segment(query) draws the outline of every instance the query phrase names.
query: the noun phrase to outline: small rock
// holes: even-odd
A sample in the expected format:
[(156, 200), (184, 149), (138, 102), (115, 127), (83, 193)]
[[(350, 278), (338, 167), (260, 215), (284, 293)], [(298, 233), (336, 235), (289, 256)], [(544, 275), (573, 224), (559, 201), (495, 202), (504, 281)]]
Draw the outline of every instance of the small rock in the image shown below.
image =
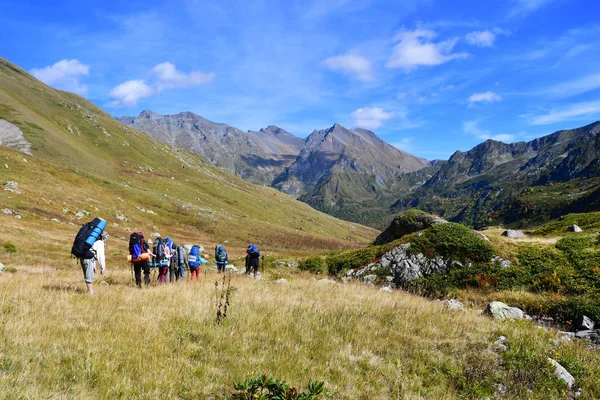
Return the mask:
[(363, 281), (366, 282), (372, 282), (372, 283), (376, 281), (377, 280), (377, 276), (375, 275), (367, 275), (363, 277)]
[(115, 213), (115, 218), (116, 218), (121, 221), (128, 222), (129, 220), (124, 216), (118, 213)]
[(1, 210), (3, 211), (2, 212), (7, 215), (13, 215), (13, 214), (12, 210), (8, 209), (9, 208), (5, 208)]
[(548, 362), (550, 362), (555, 368), (555, 373), (558, 378), (562, 380), (566, 383), (569, 390), (572, 390), (574, 383), (575, 385), (575, 380), (573, 376), (562, 366), (557, 362), (551, 358), (548, 358)]
[(3, 272), (5, 268), (3, 264), (0, 262), (0, 272)]
[(576, 319), (574, 326), (576, 331), (590, 330), (594, 329), (595, 323), (595, 322), (588, 317), (584, 315), (583, 315)]
[(567, 229), (568, 232), (574, 232), (578, 233), (582, 232), (582, 230), (579, 226), (574, 224), (575, 225), (570, 225)]
[(465, 311), (463, 303), (459, 301), (454, 299), (449, 299), (451, 300), (444, 300), (442, 303), (446, 308), (450, 310)]
[(289, 282), (286, 279), (282, 278), (278, 279), (275, 282), (279, 284), (286, 284)]
[(3, 187), (5, 191), (8, 191), (17, 194), (21, 194), (20, 190), (19, 192), (18, 189), (18, 183), (13, 181), (6, 181)]
[(82, 218), (86, 215), (81, 211), (79, 211), (74, 215), (78, 218)]
[(493, 385), (496, 389), (496, 394), (502, 396), (507, 393), (506, 392), (507, 390), (505, 385), (499, 383), (497, 384), (493, 384)]
[(510, 230), (510, 229), (503, 232), (502, 235), (503, 236), (511, 238), (520, 238), (524, 236), (524, 233), (520, 230)]
[(21, 219), (22, 217), (22, 216), (18, 214), (16, 215), (15, 216), (16, 219)]
[(489, 303), (485, 310), (485, 313), (497, 319), (520, 319), (524, 318), (524, 312), (518, 308), (509, 306), (501, 302), (496, 301)]
[(388, 286), (383, 286), (385, 287), (381, 287), (379, 291), (381, 292), (385, 292), (392, 293), (393, 291), (393, 289), (392, 288)]
[(61, 222), (57, 219), (55, 218), (52, 218), (51, 221), (56, 222)]
[(229, 264), (225, 266), (225, 271), (233, 272), (237, 272), (239, 271), (238, 268), (237, 268), (233, 265), (231, 264)]

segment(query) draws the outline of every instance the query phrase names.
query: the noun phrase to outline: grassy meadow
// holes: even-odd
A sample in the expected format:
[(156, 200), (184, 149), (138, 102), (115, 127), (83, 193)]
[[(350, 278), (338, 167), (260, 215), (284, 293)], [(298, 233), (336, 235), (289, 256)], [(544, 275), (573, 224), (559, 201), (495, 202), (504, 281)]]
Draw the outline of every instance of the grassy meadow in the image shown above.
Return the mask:
[[(558, 340), (554, 333), (535, 328), (528, 322), (498, 322), (481, 315), (480, 311), (454, 312), (446, 310), (441, 304), (399, 291), (388, 293), (363, 285), (325, 283), (288, 270), (274, 274), (268, 272), (262, 281), (234, 275), (228, 313), (222, 324), (216, 324), (216, 282), (223, 278), (211, 269), (204, 269), (201, 280), (139, 289), (132, 287), (129, 270), (111, 270), (95, 282), (96, 296), (85, 294), (80, 270), (74, 263), (63, 270), (18, 269), (13, 273), (0, 273), (0, 392), (2, 398), (173, 398), (188, 399), (231, 396), (234, 392), (232, 384), (261, 371), (272, 374), (296, 387), (305, 387), (309, 378), (325, 382), (326, 398), (357, 399), (447, 399), (490, 397), (497, 398), (566, 399), (566, 387), (555, 378), (544, 360), (548, 355), (569, 366), (588, 398), (600, 397), (599, 353), (588, 350), (584, 344)], [(509, 349), (506, 353), (495, 353), (493, 342), (501, 335), (507, 336)], [(497, 382), (505, 386), (506, 394), (494, 397)], [(287, 276), (288, 284), (276, 283), (273, 278)]]

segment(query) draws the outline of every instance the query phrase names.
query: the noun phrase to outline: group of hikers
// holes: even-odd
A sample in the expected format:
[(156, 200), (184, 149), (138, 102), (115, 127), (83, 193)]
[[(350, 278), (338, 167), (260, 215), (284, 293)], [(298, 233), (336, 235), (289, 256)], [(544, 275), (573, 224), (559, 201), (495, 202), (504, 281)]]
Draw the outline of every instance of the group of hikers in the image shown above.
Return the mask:
[[(152, 243), (151, 238), (146, 241), (142, 232), (135, 232), (130, 235), (128, 260), (132, 263), (132, 272), (135, 277), (135, 283), (138, 287), (142, 288), (142, 270), (144, 274), (144, 282), (147, 287), (150, 283), (150, 268), (157, 268), (158, 274), (157, 282), (161, 283), (174, 282), (184, 279), (185, 269), (189, 269), (190, 275), (190, 280), (199, 279), (200, 266), (208, 263), (200, 254), (203, 248), (197, 245), (181, 245), (173, 242), (169, 235), (164, 240), (159, 234)], [(75, 239), (71, 254), (78, 258), (83, 272), (89, 294), (93, 294), (93, 282), (97, 264), (99, 265), (101, 274), (105, 273), (106, 267), (104, 249), (108, 235), (103, 231), (107, 224), (104, 220), (97, 218), (82, 226)], [(260, 252), (256, 245), (250, 244), (246, 250), (245, 265), (247, 274), (253, 273), (255, 277), (258, 273)], [(217, 243), (214, 255), (218, 273), (225, 273), (228, 262), (227, 251), (223, 245)]]

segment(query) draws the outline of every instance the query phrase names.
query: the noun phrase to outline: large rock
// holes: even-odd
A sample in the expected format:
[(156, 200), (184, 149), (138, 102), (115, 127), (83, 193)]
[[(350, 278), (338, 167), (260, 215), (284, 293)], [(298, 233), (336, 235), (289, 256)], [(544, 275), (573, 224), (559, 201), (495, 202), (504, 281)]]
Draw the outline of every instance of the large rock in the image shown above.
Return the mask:
[(567, 229), (568, 232), (574, 232), (578, 233), (583, 231), (582, 230), (579, 226), (574, 224), (575, 225), (570, 225)]
[(507, 237), (512, 238), (520, 238), (524, 236), (524, 233), (520, 230), (513, 230), (510, 229), (505, 231), (500, 235)]
[(422, 230), (426, 229), (438, 223), (446, 223), (447, 221), (436, 216), (417, 210), (410, 210), (395, 217), (390, 226), (377, 237), (375, 241), (375, 245), (379, 245), (391, 242), (405, 235)]
[(459, 265), (459, 263), (445, 260), (440, 257), (430, 259), (421, 254), (410, 254), (406, 251), (410, 248), (410, 243), (406, 243), (394, 248), (383, 255), (378, 262), (370, 264), (361, 269), (347, 272), (346, 277), (356, 279), (364, 279), (370, 276), (384, 273), (394, 278), (392, 280), (395, 286), (401, 287), (416, 279), (429, 276), (443, 271), (450, 266)]
[(600, 346), (600, 329), (596, 329), (592, 330), (587, 330), (579, 331), (575, 333), (575, 337), (579, 339), (588, 340), (597, 346)]
[(27, 154), (31, 154), (30, 149), (31, 145), (25, 138), (22, 131), (15, 125), (5, 120), (0, 119), (0, 145), (9, 147)]
[(588, 317), (584, 315), (582, 315), (575, 321), (574, 326), (576, 331), (590, 330), (594, 329), (595, 323), (595, 322)]
[(569, 390), (572, 390), (575, 383), (575, 380), (573, 376), (562, 366), (556, 361), (551, 358), (548, 358), (548, 362), (554, 366), (555, 370), (555, 374), (557, 377), (565, 382)]
[(497, 319), (521, 319), (525, 317), (525, 313), (520, 309), (515, 307), (511, 307), (501, 302), (496, 301), (489, 303), (485, 310), (485, 313)]

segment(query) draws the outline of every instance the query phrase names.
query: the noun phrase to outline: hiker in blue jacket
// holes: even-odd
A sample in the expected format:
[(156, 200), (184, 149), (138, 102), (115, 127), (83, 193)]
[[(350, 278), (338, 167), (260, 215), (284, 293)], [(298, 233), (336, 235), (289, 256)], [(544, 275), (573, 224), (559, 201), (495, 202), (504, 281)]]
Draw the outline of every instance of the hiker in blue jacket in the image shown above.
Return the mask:
[(224, 247), (220, 244), (219, 244), (215, 246), (215, 258), (217, 266), (218, 273), (224, 273), (226, 269), (226, 266), (228, 262), (228, 256), (226, 251)]

